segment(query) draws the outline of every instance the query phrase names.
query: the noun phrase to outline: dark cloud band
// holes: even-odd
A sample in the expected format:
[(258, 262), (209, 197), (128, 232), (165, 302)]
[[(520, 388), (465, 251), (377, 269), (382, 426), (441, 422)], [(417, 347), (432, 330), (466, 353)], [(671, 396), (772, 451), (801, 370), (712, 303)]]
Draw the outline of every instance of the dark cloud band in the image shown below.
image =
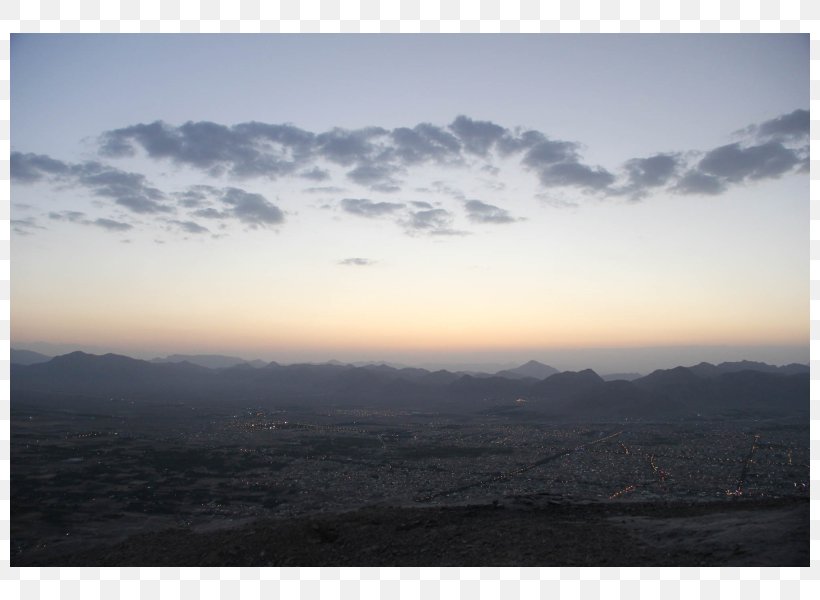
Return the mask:
[[(681, 151), (625, 160), (620, 173), (583, 162), (577, 142), (549, 138), (546, 134), (535, 130), (510, 129), (490, 121), (475, 120), (461, 114), (444, 128), (427, 122), (391, 130), (376, 126), (351, 130), (338, 127), (318, 134), (287, 124), (242, 123), (231, 127), (209, 122), (189, 122), (176, 127), (162, 122), (139, 124), (107, 132), (100, 138), (100, 150), (106, 156), (126, 156), (141, 148), (150, 158), (169, 160), (214, 174), (228, 173), (237, 177), (265, 176), (272, 179), (295, 174), (318, 182), (330, 179), (330, 172), (319, 163), (334, 164), (345, 168), (348, 180), (377, 192), (395, 192), (401, 190), (401, 176), (414, 166), (425, 163), (453, 166), (470, 164), (470, 157), (508, 157), (518, 153), (521, 165), (535, 174), (543, 188), (564, 187), (611, 196), (630, 195), (636, 200), (665, 187), (684, 193), (720, 193), (730, 185), (749, 180), (778, 177), (805, 164), (806, 149), (793, 147), (796, 142), (805, 145), (809, 124), (809, 111), (800, 109), (746, 128), (741, 134), (747, 138), (747, 145), (733, 144), (702, 153), (699, 164), (686, 165)], [(22, 164), (13, 166), (21, 180), (35, 180), (39, 173), (62, 174), (63, 164), (35, 154)], [(126, 206), (134, 210), (157, 210), (149, 202), (132, 200)], [(488, 162), (483, 168), (499, 169)]]
[[(229, 126), (206, 121), (188, 122), (177, 126), (158, 121), (106, 131), (99, 139), (99, 154), (113, 159), (142, 153), (150, 159), (167, 161), (217, 177), (278, 179), (288, 177), (329, 184), (304, 190), (310, 193), (339, 194), (344, 190), (332, 179), (342, 174), (348, 182), (384, 194), (402, 191), (405, 178), (419, 165), (432, 164), (454, 168), (471, 168), (497, 174), (508, 161), (517, 161), (520, 167), (537, 178), (543, 193), (558, 187), (606, 198), (627, 197), (636, 201), (663, 190), (683, 194), (718, 195), (733, 187), (808, 171), (809, 111), (798, 109), (737, 131), (738, 141), (703, 151), (662, 152), (625, 160), (617, 170), (584, 162), (579, 142), (555, 139), (537, 130), (514, 129), (461, 115), (445, 126), (424, 123), (392, 129), (374, 126), (357, 129), (333, 128), (323, 132), (311, 132), (293, 125), (250, 122)], [(285, 212), (262, 195), (233, 186), (196, 185), (178, 193), (166, 193), (150, 184), (143, 174), (126, 171), (98, 161), (68, 163), (42, 154), (11, 152), (11, 177), (16, 184), (44, 183), (81, 188), (93, 196), (110, 202), (120, 212), (94, 220), (59, 211), (47, 214), (49, 219), (91, 224), (114, 231), (132, 227), (120, 214), (152, 217), (185, 233), (203, 234), (211, 231), (197, 220), (232, 220), (250, 228), (275, 227), (285, 222)], [(338, 206), (346, 213), (366, 218), (391, 217), (409, 234), (453, 235), (465, 232), (453, 228), (454, 214), (438, 204), (414, 199), (392, 202), (350, 197), (326, 204), (328, 208)], [(423, 189), (447, 196), (463, 205), (468, 222), (500, 225), (517, 221), (506, 208), (469, 198), (440, 180)], [(13, 225), (17, 232), (31, 232), (41, 227), (34, 219), (17, 219)]]

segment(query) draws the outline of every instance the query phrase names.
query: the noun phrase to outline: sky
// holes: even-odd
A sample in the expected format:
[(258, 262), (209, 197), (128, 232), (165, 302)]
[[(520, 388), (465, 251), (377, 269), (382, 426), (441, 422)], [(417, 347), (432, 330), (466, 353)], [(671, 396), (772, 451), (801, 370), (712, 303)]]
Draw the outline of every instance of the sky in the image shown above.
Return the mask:
[(776, 363), (809, 362), (808, 215), (809, 37), (799, 35), (15, 35), (11, 39), (12, 346), (55, 354), (76, 349), (149, 358), (174, 353), (221, 353), (281, 362), (381, 360), (423, 366), (506, 366), (534, 358), (561, 368), (640, 372), (694, 362), (751, 359)]

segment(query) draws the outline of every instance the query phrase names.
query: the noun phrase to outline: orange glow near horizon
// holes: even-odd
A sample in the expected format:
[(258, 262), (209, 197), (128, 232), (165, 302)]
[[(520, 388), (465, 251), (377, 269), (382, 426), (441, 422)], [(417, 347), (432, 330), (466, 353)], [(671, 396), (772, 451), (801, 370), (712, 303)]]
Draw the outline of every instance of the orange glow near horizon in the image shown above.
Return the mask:
[(204, 348), (215, 352), (243, 349), (247, 352), (294, 350), (332, 353), (343, 351), (428, 351), (433, 352), (540, 348), (631, 347), (694, 345), (776, 345), (805, 344), (809, 336), (805, 320), (795, 317), (786, 322), (773, 323), (757, 320), (739, 309), (729, 314), (672, 318), (664, 311), (621, 311), (616, 319), (599, 312), (565, 311), (536, 320), (531, 311), (491, 316), (468, 308), (462, 311), (437, 314), (431, 310), (398, 316), (388, 311), (364, 316), (353, 311), (276, 317), (269, 315), (235, 314), (230, 318), (191, 312), (161, 313), (150, 311), (124, 319), (116, 313), (88, 312), (84, 314), (38, 316), (27, 315), (24, 309), (15, 308), (12, 323), (13, 343), (41, 341), (149, 349)]

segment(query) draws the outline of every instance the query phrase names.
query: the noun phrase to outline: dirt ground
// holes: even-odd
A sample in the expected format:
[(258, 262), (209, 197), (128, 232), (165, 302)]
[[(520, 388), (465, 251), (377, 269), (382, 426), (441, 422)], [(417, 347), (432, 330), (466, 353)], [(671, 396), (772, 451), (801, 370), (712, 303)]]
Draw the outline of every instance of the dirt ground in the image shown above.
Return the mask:
[(809, 564), (809, 503), (807, 498), (741, 499), (715, 502), (643, 503), (638, 502), (564, 503), (531, 495), (493, 504), (449, 507), (371, 507), (348, 512), (289, 519), (260, 520), (220, 529), (175, 528), (153, 533), (135, 535), (115, 545), (84, 548), (62, 554), (33, 552), (12, 565), (71, 565), (288, 566), (342, 565), (371, 566), (472, 566), (476, 565), (523, 566), (665, 566), (804, 566)]

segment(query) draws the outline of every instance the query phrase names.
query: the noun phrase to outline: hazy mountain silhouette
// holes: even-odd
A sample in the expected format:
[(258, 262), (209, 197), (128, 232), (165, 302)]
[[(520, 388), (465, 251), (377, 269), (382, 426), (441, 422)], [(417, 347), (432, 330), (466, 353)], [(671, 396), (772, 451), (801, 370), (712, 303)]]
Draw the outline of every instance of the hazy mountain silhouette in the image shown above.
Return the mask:
[(93, 396), (152, 398), (196, 397), (207, 392), (219, 372), (189, 363), (153, 363), (115, 354), (93, 355), (78, 351), (55, 357), (47, 362), (27, 366), (13, 365), (11, 377), (15, 382), (12, 387), (41, 392), (77, 394)]
[(632, 381), (643, 376), (639, 373), (635, 372), (627, 372), (625, 373), (613, 373), (601, 375), (602, 379), (606, 381), (614, 381), (619, 380)]
[(743, 371), (754, 371), (787, 375), (803, 373), (809, 373), (809, 366), (794, 363), (778, 367), (761, 362), (744, 360), (736, 362), (725, 362), (715, 365), (706, 362), (702, 362), (689, 368), (690, 371), (701, 377), (714, 377), (722, 374)]
[(809, 414), (809, 377), (806, 365), (779, 367), (745, 361), (739, 363), (663, 369), (632, 381), (606, 381), (592, 370), (555, 373), (541, 380), (493, 375), (476, 376), (414, 368), (395, 368), (381, 363), (363, 367), (341, 364), (308, 364), (282, 365), (271, 363), (263, 368), (252, 368), (245, 360), (228, 368), (213, 369), (187, 362), (150, 362), (113, 354), (100, 355), (75, 352), (32, 365), (11, 364), (11, 390), (167, 401), (196, 399), (226, 402), (344, 406), (380, 406), (407, 409), (474, 411), (496, 407), (513, 412), (520, 408), (547, 416), (581, 420), (611, 418), (677, 418), (710, 415), (778, 415)]
[(596, 373), (590, 369), (577, 372), (568, 371), (551, 375), (531, 388), (530, 393), (539, 398), (543, 398), (550, 401), (560, 401), (581, 395), (603, 385), (605, 381)]
[(10, 362), (13, 364), (30, 365), (49, 361), (52, 357), (34, 351), (10, 348)]
[(185, 362), (213, 369), (228, 368), (243, 364), (258, 368), (266, 366), (269, 363), (259, 360), (247, 361), (238, 357), (221, 355), (201, 354), (193, 355), (173, 354), (164, 358), (158, 357), (151, 360), (154, 363), (180, 363)]
[(496, 373), (497, 376), (509, 378), (526, 378), (543, 379), (560, 372), (559, 370), (547, 365), (534, 360), (531, 360), (526, 363), (516, 368), (503, 370)]
[(701, 379), (691, 369), (680, 366), (670, 369), (660, 369), (655, 371), (644, 377), (637, 379), (633, 383), (642, 387), (649, 387), (653, 388), (666, 387), (677, 387), (690, 385)]

